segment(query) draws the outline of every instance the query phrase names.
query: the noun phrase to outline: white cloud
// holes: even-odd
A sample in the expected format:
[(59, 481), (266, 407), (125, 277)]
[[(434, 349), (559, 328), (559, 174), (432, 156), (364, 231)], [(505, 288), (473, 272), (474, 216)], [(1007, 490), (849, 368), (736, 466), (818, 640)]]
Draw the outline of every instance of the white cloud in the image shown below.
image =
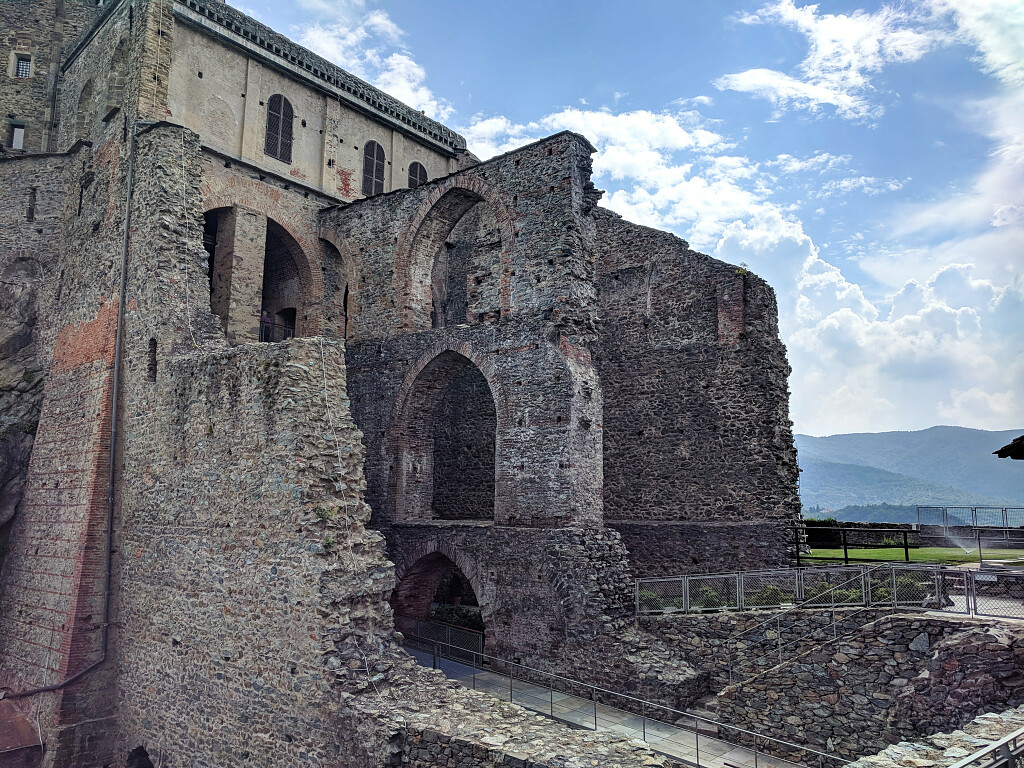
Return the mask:
[(873, 91), (872, 76), (890, 63), (915, 61), (945, 39), (937, 30), (915, 26), (916, 18), (904, 9), (885, 6), (873, 14), (859, 10), (849, 14), (819, 14), (817, 5), (797, 6), (793, 0), (774, 0), (755, 13), (739, 19), (744, 24), (776, 23), (797, 30), (806, 37), (809, 48), (806, 56), (798, 66), (796, 76), (772, 69), (756, 68), (720, 77), (714, 84), (721, 90), (733, 90), (752, 94), (770, 101), (777, 110), (803, 109), (815, 112), (831, 106), (839, 116), (852, 119), (877, 118), (884, 109), (870, 100)]
[(788, 154), (779, 154), (775, 160), (768, 162), (765, 166), (778, 168), (781, 172), (789, 174), (811, 171), (823, 172), (827, 170), (831, 170), (841, 165), (848, 165), (852, 158), (848, 155), (836, 155), (826, 152), (821, 152), (809, 157), (801, 159)]
[(811, 194), (817, 198), (825, 198), (857, 192), (869, 195), (875, 195), (900, 190), (905, 182), (894, 179), (885, 180), (862, 175), (830, 180), (824, 183), (818, 192)]
[(435, 119), (447, 120), (454, 110), (448, 101), (435, 95), (426, 84), (427, 74), (402, 44), (405, 34), (384, 11), (378, 9), (363, 14), (363, 4), (358, 2), (328, 3), (321, 0), (301, 0), (305, 7), (319, 16), (318, 20), (297, 30), (297, 38), (300, 43), (356, 75), (370, 82), (401, 101)]

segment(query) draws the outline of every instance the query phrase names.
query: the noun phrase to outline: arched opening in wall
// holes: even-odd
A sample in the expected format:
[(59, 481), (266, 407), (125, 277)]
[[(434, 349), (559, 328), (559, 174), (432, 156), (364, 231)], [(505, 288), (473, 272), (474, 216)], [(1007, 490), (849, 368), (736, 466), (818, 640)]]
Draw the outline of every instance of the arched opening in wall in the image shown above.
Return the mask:
[(402, 519), (487, 520), (494, 519), (496, 488), (497, 419), (494, 395), (489, 384), (479, 369), (467, 358), (448, 350), (432, 360), (418, 375), (402, 405), (395, 435), (396, 517)]
[(268, 219), (267, 225), (260, 321), (260, 341), (277, 342), (300, 335), (303, 320), (304, 292), (297, 255), (299, 247), (282, 226)]
[(73, 135), (69, 137), (69, 145), (80, 139), (88, 140), (91, 136), (93, 123), (93, 103), (94, 89), (93, 82), (90, 78), (83, 87), (77, 104)]
[[(434, 552), (419, 559), (408, 568), (392, 592), (390, 603), (395, 615), (395, 628), (409, 636), (437, 639), (471, 650), (483, 650), (484, 636), (487, 628), (478, 597), (468, 576), (449, 558), (439, 552)], [(441, 624), (467, 631), (445, 631)], [(445, 633), (443, 637), (438, 637), (439, 630)]]
[(122, 107), (124, 90), (127, 81), (128, 45), (127, 39), (122, 39), (116, 46), (106, 78), (106, 89), (104, 115), (106, 119), (114, 109)]
[(321, 243), (325, 253), (324, 268), (325, 294), (333, 297), (329, 304), (328, 328), (333, 328), (338, 338), (348, 340), (357, 309), (355, 300), (355, 291), (356, 271), (352, 260), (342, 255), (338, 249), (328, 240), (322, 238)]
[(146, 750), (143, 746), (138, 746), (130, 752), (126, 764), (126, 768), (155, 768), (153, 763)]
[(410, 290), (411, 325), (416, 330), (466, 324), (495, 322), (501, 315), (501, 266), (502, 236), (494, 208), (478, 195), (466, 189), (456, 188), (441, 197), (424, 219), (413, 240), (410, 264)]
[(223, 330), (227, 328), (230, 302), (231, 280), (231, 272), (233, 257), (233, 210), (229, 208), (221, 208), (208, 211), (204, 215), (203, 245), (208, 254), (207, 274), (209, 279), (211, 312), (220, 318)]

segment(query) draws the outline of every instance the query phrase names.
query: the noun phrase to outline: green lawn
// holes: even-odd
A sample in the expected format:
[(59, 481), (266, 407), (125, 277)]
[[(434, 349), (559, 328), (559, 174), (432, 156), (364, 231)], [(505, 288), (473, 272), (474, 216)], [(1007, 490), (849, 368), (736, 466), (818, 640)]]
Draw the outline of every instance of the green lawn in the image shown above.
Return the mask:
[[(978, 562), (978, 553), (976, 548), (965, 552), (960, 548), (927, 547), (913, 548), (909, 550), (911, 562), (935, 562), (947, 564)], [(869, 560), (904, 561), (905, 555), (903, 547), (855, 548), (850, 547), (849, 552), (849, 560)], [(991, 549), (984, 547), (983, 552), (984, 560), (1015, 561), (1024, 560), (1024, 549)], [(807, 559), (808, 563), (816, 562), (820, 558), (843, 561), (843, 548), (815, 548), (812, 553), (813, 559)], [(801, 561), (806, 559), (801, 555)]]

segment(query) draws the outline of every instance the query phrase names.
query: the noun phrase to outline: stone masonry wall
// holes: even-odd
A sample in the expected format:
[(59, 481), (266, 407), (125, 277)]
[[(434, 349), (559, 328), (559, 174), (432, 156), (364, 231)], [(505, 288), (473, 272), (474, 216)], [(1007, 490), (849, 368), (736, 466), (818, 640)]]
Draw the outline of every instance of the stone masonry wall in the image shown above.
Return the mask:
[(8, 546), (9, 534), (21, 502), (29, 459), (42, 405), (45, 374), (49, 366), (50, 350), (40, 342), (42, 324), (40, 313), (52, 299), (53, 276), (57, 263), (67, 180), (65, 168), (72, 160), (65, 155), (46, 158), (23, 157), (0, 160), (0, 262), (0, 565)]
[(947, 768), (1024, 728), (1024, 706), (1002, 712), (980, 715), (969, 723), (950, 732), (936, 734), (910, 742), (906, 741), (891, 745), (877, 754), (860, 758), (850, 765), (857, 768)]
[[(8, 146), (10, 125), (16, 124), (25, 126), (24, 153), (38, 153), (48, 151), (53, 117), (53, 96), (62, 54), (68, 51), (86, 27), (92, 24), (104, 8), (89, 0), (42, 0), (38, 2), (5, 2), (0, 6), (0, 142), (4, 147)], [(16, 78), (16, 59), (20, 56), (30, 58), (30, 78)]]
[[(759, 537), (774, 544), (784, 535), (777, 529), (798, 515), (797, 466), (787, 405), (788, 364), (778, 334), (774, 295), (765, 282), (743, 270), (696, 253), (675, 236), (625, 222), (614, 214), (596, 208), (600, 344), (595, 360), (606, 393), (604, 413), (604, 472), (607, 521), (707, 521), (761, 525)], [(779, 565), (780, 549), (726, 554), (713, 541), (688, 539), (685, 530), (650, 528), (649, 537), (677, 540), (679, 548), (650, 553), (673, 558), (672, 569), (728, 571), (730, 561), (742, 560), (746, 569), (762, 565), (749, 555), (765, 555), (764, 565)], [(634, 527), (626, 530), (634, 564), (645, 548), (642, 529)], [(649, 573), (664, 572), (664, 566), (647, 564), (638, 567)], [(732, 541), (732, 531), (716, 530), (716, 539)], [(736, 535), (750, 539), (740, 528)]]
[(870, 610), (852, 608), (836, 610), (838, 625), (832, 628), (833, 614), (830, 609), (801, 609), (784, 613), (777, 611), (731, 611), (703, 614), (674, 614), (641, 616), (638, 622), (639, 629), (658, 639), (699, 670), (709, 675), (706, 693), (722, 691), (733, 683), (747, 680), (778, 665), (783, 660), (789, 660), (832, 640), (835, 633), (843, 635), (858, 631), (890, 612), (884, 609)]
[[(118, 307), (117, 286), (122, 240), (124, 174), (122, 134), (118, 131), (93, 148), (79, 143), (70, 155), (28, 157), (0, 164), (0, 173), (10, 173), (12, 185), (4, 187), (24, 194), (19, 182), (32, 167), (40, 180), (32, 222), (20, 203), (14, 208), (26, 218), (9, 232), (21, 242), (1, 257), (37, 263), (45, 276), (36, 295), (32, 345), (37, 349), (20, 375), (27, 381), (47, 370), (37, 430), (18, 516), (11, 531), (10, 552), (0, 577), (0, 684), (13, 692), (57, 682), (83, 669), (99, 657), (103, 625), (108, 460), (114, 336)], [(102, 670), (58, 691), (16, 703), (39, 710), (41, 726), (52, 747), (59, 743), (69, 765), (79, 760), (79, 749), (88, 750), (89, 737), (102, 732), (110, 714), (110, 698), (100, 694), (115, 684), (109, 669)]]
[(899, 615), (880, 619), (849, 638), (825, 644), (741, 684), (726, 689), (719, 696), (719, 715), (723, 721), (850, 758), (871, 754), (892, 743), (958, 727), (979, 714), (1024, 703), (1024, 630), (1012, 624)]

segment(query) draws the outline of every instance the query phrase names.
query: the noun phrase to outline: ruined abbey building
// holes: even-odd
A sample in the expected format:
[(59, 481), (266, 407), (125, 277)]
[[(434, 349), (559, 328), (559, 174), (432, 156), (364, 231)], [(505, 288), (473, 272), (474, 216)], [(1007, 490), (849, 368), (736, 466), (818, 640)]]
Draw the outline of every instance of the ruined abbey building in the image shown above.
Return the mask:
[(565, 765), (595, 759), (607, 766), (676, 765), (630, 741), (574, 732), (446, 683), (402, 652), (396, 630), (445, 601), (479, 607), (488, 651), (683, 707), (705, 691), (709, 675), (629, 624), (634, 576), (786, 565), (790, 523), (798, 515), (797, 470), (787, 407), (787, 369), (771, 288), (747, 271), (698, 254), (674, 236), (634, 225), (603, 209), (590, 178), (593, 148), (582, 135), (561, 133), (482, 163), (467, 152), (463, 138), (221, 2), (210, 0), (11, 0), (0, 5), (0, 37), (8, 67), (0, 76), (0, 351), (0, 693), (0, 732), (18, 734), (17, 759), (48, 766), (120, 766), (138, 746), (170, 766)]

